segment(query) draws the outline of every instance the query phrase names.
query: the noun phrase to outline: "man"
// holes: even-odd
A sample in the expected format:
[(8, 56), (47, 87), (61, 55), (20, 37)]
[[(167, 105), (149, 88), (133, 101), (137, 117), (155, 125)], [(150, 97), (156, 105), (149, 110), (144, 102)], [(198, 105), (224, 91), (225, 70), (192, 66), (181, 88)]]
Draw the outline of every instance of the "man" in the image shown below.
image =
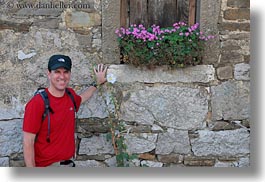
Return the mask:
[(80, 105), (89, 99), (96, 90), (98, 85), (100, 85), (106, 82), (106, 75), (107, 67), (100, 63), (94, 70), (97, 82), (93, 82), (88, 89), (78, 96), (73, 89), (67, 87), (70, 81), (72, 63), (70, 57), (63, 55), (54, 55), (50, 57), (48, 64), (48, 69), (47, 74), (49, 82), (49, 86), (45, 90), (46, 95), (50, 106), (48, 112), (44, 118), (46, 104), (41, 94), (36, 94), (27, 104), (25, 108), (23, 127), (23, 139), (24, 159), (27, 167), (32, 167), (61, 166), (68, 165), (74, 167), (74, 163), (71, 159), (75, 156), (75, 139), (74, 135), (75, 131), (75, 110), (78, 111)]

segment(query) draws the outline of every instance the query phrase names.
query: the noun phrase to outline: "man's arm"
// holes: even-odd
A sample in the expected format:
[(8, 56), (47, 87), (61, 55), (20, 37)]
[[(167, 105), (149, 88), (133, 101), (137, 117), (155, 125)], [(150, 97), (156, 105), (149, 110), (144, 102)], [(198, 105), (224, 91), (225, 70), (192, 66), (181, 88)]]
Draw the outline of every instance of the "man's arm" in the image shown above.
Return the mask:
[(23, 132), (23, 146), (24, 158), (26, 166), (27, 167), (35, 167), (35, 159), (34, 146), (36, 134), (25, 132)]
[[(102, 64), (100, 64), (96, 67), (98, 68), (94, 68), (94, 72), (96, 76), (97, 84), (100, 85), (106, 82), (106, 75), (107, 67)], [(88, 100), (93, 94), (96, 90), (97, 88), (93, 86), (90, 86), (87, 90), (80, 94), (81, 98), (81, 104)]]
[(84, 91), (84, 92), (80, 94), (81, 98), (81, 104), (87, 101), (93, 94), (96, 90), (97, 88), (93, 86), (90, 86), (89, 88)]

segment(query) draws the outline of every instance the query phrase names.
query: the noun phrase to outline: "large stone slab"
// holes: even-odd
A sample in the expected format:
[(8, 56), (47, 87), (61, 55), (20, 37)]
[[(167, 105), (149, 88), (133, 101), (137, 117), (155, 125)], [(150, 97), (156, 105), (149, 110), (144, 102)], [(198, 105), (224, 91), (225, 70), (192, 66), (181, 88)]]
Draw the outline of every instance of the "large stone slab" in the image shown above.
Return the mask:
[(165, 133), (161, 134), (159, 134), (158, 138), (157, 145), (155, 153), (158, 154), (164, 155), (174, 153), (187, 154), (191, 153), (191, 147), (189, 142), (188, 131), (174, 130), (170, 130)]
[(246, 155), (250, 153), (250, 135), (248, 131), (244, 129), (238, 129), (236, 130), (219, 131), (215, 132), (213, 131), (199, 130), (198, 133), (198, 137), (196, 138), (191, 138), (191, 142), (192, 150), (196, 156), (208, 156), (212, 155), (217, 156), (242, 156)]
[(205, 90), (201, 89), (171, 86), (167, 85), (161, 85), (153, 87), (146, 87), (141, 90), (132, 90), (127, 96), (125, 92), (123, 97), (129, 98), (121, 103), (121, 119), (129, 121), (135, 121), (141, 124), (148, 125), (152, 125), (156, 121), (162, 126), (170, 127), (180, 129), (193, 129), (200, 128), (207, 114), (208, 110), (207, 94)]
[(164, 83), (185, 82), (183, 83), (196, 82), (200, 82), (207, 83), (215, 79), (214, 74), (215, 76), (215, 70), (212, 65), (198, 65), (193, 67), (189, 67), (180, 69), (172, 69), (172, 70), (165, 67), (157, 67), (157, 68), (153, 70), (146, 68), (136, 68), (135, 66), (127, 65), (111, 65), (108, 70), (108, 74), (112, 74), (117, 78), (117, 82), (126, 83), (138, 82), (151, 83), (160, 83), (160, 82)]
[(143, 133), (145, 134), (141, 134), (137, 135), (138, 134), (125, 135), (126, 142), (125, 140), (125, 142), (128, 148), (128, 152), (131, 153), (144, 153), (149, 152), (155, 149), (156, 146), (157, 134), (149, 134)]
[(108, 154), (114, 154), (114, 150), (112, 146), (111, 141), (107, 141), (107, 138), (105, 134), (103, 134), (99, 136), (94, 136), (90, 138), (82, 138), (80, 144), (79, 153), (80, 155), (84, 154), (89, 155)]
[(236, 81), (228, 81), (216, 86), (211, 87), (212, 97), (212, 101), (211, 99), (213, 118), (215, 120), (237, 120), (248, 119), (250, 116), (250, 83), (248, 82)]
[(16, 120), (4, 121), (0, 121), (0, 156), (8, 156), (11, 154), (18, 153), (22, 152), (22, 120), (18, 119), (14, 119)]

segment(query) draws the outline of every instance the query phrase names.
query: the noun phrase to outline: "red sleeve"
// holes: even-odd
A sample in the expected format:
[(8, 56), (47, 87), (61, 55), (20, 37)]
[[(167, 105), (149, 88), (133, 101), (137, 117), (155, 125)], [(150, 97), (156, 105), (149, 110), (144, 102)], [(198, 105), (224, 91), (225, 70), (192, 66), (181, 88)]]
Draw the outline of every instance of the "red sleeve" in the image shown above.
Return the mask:
[(23, 124), (23, 131), (36, 134), (39, 132), (42, 122), (42, 116), (44, 112), (44, 102), (40, 95), (39, 94), (35, 96), (26, 104), (25, 110)]
[(76, 105), (77, 109), (76, 107), (77, 111), (76, 111), (77, 113), (79, 109), (81, 104), (81, 96), (76, 93), (72, 88), (68, 88), (70, 92), (71, 92), (74, 97), (74, 98)]

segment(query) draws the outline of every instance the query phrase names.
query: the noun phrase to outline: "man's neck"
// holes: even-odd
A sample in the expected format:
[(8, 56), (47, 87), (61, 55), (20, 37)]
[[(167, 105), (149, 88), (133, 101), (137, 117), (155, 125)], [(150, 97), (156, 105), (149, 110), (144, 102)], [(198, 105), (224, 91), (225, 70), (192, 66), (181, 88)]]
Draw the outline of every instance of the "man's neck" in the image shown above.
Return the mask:
[(65, 89), (63, 90), (59, 90), (52, 87), (48, 87), (48, 90), (53, 96), (58, 97), (62, 97), (64, 95), (65, 91)]

